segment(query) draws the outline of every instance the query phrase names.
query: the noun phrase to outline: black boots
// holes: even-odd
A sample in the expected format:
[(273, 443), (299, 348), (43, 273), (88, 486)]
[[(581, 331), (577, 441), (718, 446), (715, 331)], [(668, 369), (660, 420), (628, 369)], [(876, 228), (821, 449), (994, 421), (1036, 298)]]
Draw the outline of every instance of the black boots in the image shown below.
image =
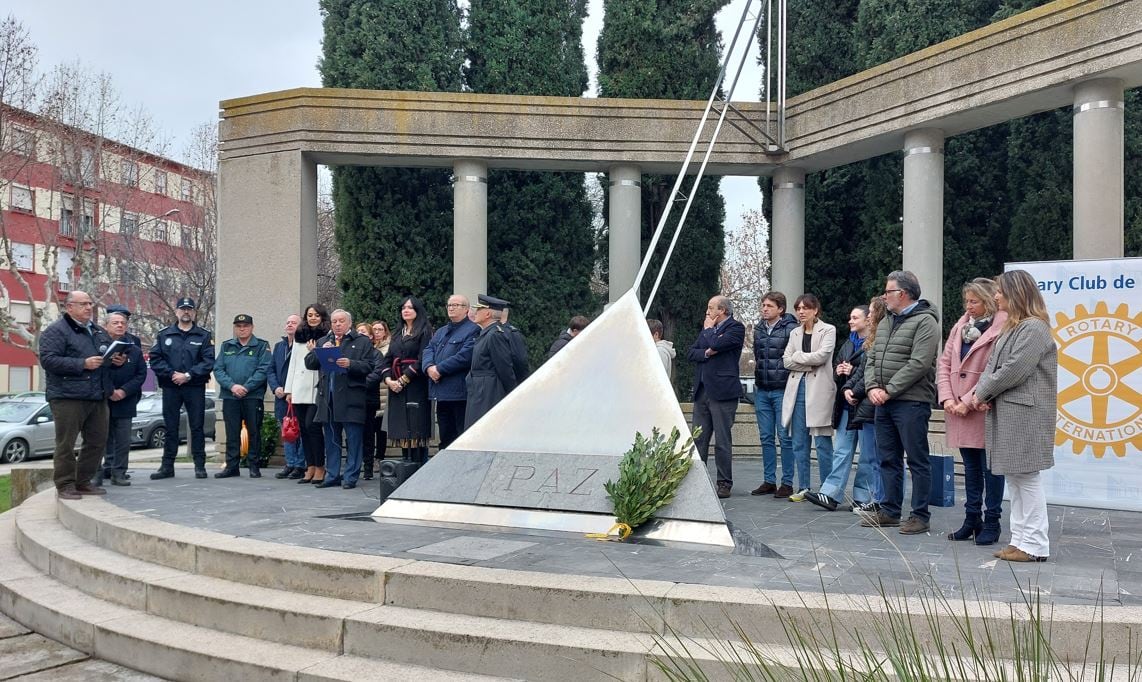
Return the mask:
[(991, 545), (997, 543), (1001, 532), (1001, 528), (999, 518), (987, 518), (983, 521), (982, 528), (976, 533), (975, 543), (978, 545)]
[(948, 535), (948, 540), (959, 541), (964, 541), (972, 539), (979, 533), (983, 525), (981, 516), (978, 514), (967, 514), (960, 529)]
[(174, 471), (172, 463), (163, 462), (158, 470), (154, 472), (150, 475), (151, 480), (156, 480), (174, 477)]

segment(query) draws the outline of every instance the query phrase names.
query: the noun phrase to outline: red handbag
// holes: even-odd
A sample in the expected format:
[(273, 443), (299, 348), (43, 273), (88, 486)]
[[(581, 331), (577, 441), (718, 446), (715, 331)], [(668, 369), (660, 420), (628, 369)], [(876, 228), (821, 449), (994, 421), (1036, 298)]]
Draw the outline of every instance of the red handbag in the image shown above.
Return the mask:
[(290, 443), (295, 443), (300, 437), (300, 426), (297, 417), (295, 416), (292, 401), (291, 399), (288, 403), (287, 413), (282, 421), (281, 430), (281, 435), (283, 442)]

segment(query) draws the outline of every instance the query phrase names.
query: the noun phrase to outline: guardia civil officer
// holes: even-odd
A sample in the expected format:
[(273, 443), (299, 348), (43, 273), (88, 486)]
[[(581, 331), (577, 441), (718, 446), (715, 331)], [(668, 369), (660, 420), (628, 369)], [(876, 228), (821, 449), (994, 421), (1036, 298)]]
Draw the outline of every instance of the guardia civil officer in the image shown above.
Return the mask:
[(242, 422), (246, 424), (249, 447), (247, 456), (249, 477), (260, 478), (261, 440), (260, 436), (264, 407), (264, 397), (272, 355), (268, 342), (253, 335), (253, 318), (246, 314), (235, 315), (233, 323), (234, 337), (221, 343), (214, 366), (214, 374), (220, 388), (226, 434), (226, 464), (224, 470), (215, 474), (215, 478), (239, 477), (240, 447)]
[(471, 369), (467, 381), (467, 403), (465, 417), (465, 428), (469, 427), (485, 414), (519, 384), (513, 357), (512, 334), (502, 322), (504, 308), (508, 308), (508, 301), (485, 295), (479, 295), (475, 310), (474, 322), (481, 327), (473, 352)]
[(196, 478), (206, 478), (204, 422), (205, 404), (205, 385), (209, 381), (215, 358), (212, 333), (196, 324), (196, 302), (185, 296), (177, 301), (177, 321), (159, 332), (149, 354), (150, 365), (162, 390), (163, 415), (166, 435), (161, 467), (151, 475), (152, 480), (174, 477), (174, 461), (178, 451), (180, 411), (185, 405), (189, 430), (188, 442), (194, 464)]

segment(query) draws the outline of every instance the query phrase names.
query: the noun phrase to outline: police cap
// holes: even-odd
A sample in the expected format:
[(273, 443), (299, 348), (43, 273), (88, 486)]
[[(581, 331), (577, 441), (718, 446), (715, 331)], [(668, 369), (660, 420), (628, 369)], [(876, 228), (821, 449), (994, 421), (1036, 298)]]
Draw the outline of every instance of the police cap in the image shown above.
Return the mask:
[(179, 309), (196, 309), (197, 307), (195, 302), (192, 298), (186, 297), (178, 299), (176, 307)]
[(475, 308), (490, 308), (493, 310), (501, 311), (511, 306), (508, 301), (495, 297), (483, 294), (479, 294), (477, 298), (478, 302)]
[(252, 316), (245, 314), (239, 314), (234, 317), (233, 323), (234, 325), (245, 324), (253, 325), (253, 320)]
[(131, 311), (126, 306), (118, 304), (114, 304), (106, 307), (106, 312), (108, 315), (113, 314), (120, 314), (128, 318), (131, 316)]

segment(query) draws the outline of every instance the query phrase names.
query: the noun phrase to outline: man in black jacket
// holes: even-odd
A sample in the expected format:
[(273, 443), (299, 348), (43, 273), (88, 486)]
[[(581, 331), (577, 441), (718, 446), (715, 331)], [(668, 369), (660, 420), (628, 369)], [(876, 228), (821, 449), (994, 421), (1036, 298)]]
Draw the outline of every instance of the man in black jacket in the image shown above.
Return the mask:
[[(763, 482), (750, 493), (756, 495), (774, 494), (776, 498), (788, 498), (793, 492), (794, 457), (791, 433), (781, 425), (782, 403), (790, 371), (784, 367), (783, 356), (791, 331), (798, 324), (794, 316), (786, 312), (787, 300), (783, 292), (771, 291), (762, 296), (761, 319), (754, 329), (753, 349), (755, 361), (755, 385), (754, 404), (763, 454)], [(781, 486), (777, 487), (777, 452), (774, 440), (775, 435), (780, 442), (781, 452)]]
[(687, 355), (688, 360), (696, 364), (695, 373), (693, 424), (703, 430), (695, 443), (702, 461), (706, 463), (711, 436), (715, 437), (715, 454), (717, 474), (717, 496), (724, 499), (731, 496), (732, 484), (732, 427), (742, 390), (739, 378), (739, 363), (744, 341), (744, 325), (732, 317), (732, 307), (729, 299), (723, 296), (713, 296), (708, 304), (704, 326)]
[(162, 390), (163, 415), (166, 435), (161, 467), (151, 475), (152, 480), (174, 477), (174, 461), (178, 451), (181, 408), (186, 408), (189, 431), (188, 440), (197, 478), (206, 478), (204, 421), (205, 409), (205, 385), (209, 381), (215, 358), (212, 333), (196, 324), (196, 305), (193, 299), (184, 297), (177, 301), (178, 321), (159, 332), (149, 354), (152, 369)]
[(114, 486), (130, 486), (127, 473), (131, 440), (131, 427), (141, 395), (142, 386), (146, 378), (147, 368), (138, 340), (127, 332), (130, 312), (121, 306), (109, 306), (106, 321), (106, 328), (112, 340), (130, 344), (124, 347), (125, 362), (120, 365), (113, 365), (107, 369), (111, 379), (112, 392), (109, 398), (109, 424), (106, 449), (103, 466), (95, 480), (101, 486), (103, 479), (109, 479)]
[[(64, 314), (41, 334), (39, 349), (40, 363), (46, 374), (47, 383), (46, 396), (51, 408), (55, 429), (55, 447), (53, 461), (53, 477), (58, 497), (75, 501), (85, 495), (101, 495), (106, 493), (102, 488), (91, 485), (106, 444), (108, 427), (107, 397), (112, 393), (110, 377), (104, 366), (105, 362), (123, 365), (126, 356), (119, 354), (105, 360), (104, 355), (113, 343), (105, 331), (93, 323), (94, 304), (90, 296), (82, 291), (72, 291), (66, 297)], [(81, 433), (83, 437), (83, 445), (77, 460), (75, 453), (75, 441)]]

